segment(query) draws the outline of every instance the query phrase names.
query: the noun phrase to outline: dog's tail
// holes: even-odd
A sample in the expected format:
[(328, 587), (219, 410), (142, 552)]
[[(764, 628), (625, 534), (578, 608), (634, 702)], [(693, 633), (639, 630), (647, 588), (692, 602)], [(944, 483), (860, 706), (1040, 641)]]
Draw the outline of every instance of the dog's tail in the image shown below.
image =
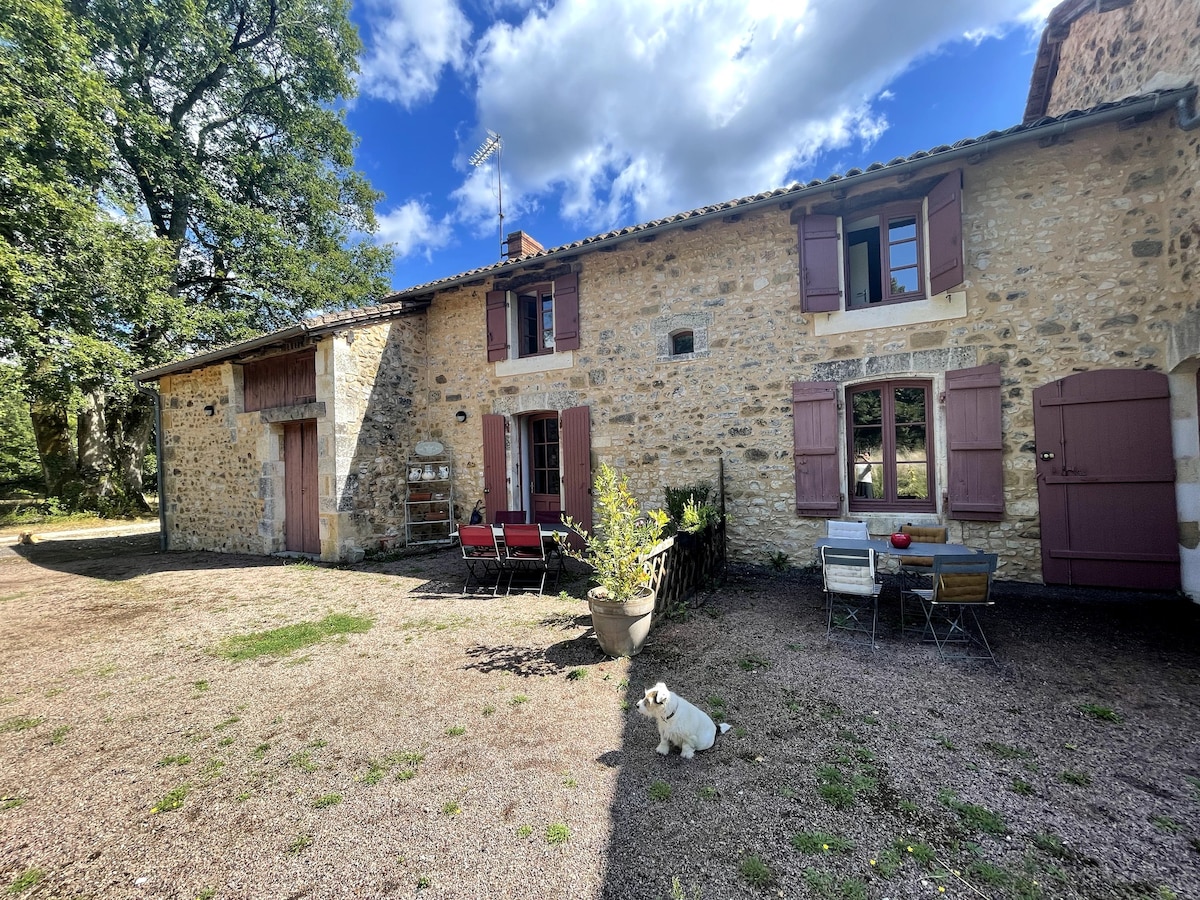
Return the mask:
[(718, 726), (718, 730), (719, 734), (723, 734), (730, 730), (732, 726), (727, 723), (720, 723)]

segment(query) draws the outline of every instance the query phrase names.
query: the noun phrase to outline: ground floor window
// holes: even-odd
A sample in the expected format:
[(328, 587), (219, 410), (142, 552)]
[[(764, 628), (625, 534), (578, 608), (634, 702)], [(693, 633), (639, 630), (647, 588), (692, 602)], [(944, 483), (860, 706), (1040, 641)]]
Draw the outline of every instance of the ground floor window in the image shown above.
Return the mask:
[(847, 457), (850, 462), (850, 511), (912, 510), (934, 511), (932, 414), (929, 381), (899, 380), (859, 385), (847, 390)]

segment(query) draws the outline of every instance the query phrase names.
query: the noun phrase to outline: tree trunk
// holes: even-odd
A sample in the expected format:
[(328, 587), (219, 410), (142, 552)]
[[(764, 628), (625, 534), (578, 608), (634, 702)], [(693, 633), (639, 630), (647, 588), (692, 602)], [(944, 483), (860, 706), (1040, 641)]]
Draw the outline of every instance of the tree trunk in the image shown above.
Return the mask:
[(77, 482), (77, 461), (71, 439), (68, 417), (65, 409), (54, 404), (35, 401), (31, 404), (30, 415), (46, 487), (47, 496), (61, 498), (69, 491), (70, 486)]
[(154, 430), (154, 411), (152, 405), (139, 396), (132, 399), (130, 407), (120, 416), (110, 416), (110, 431), (115, 423), (120, 433), (119, 440), (114, 433), (113, 443), (115, 450), (116, 466), (114, 476), (129, 501), (142, 511), (147, 511), (151, 508), (146, 500), (143, 478), (143, 463), (149, 442)]
[(107, 421), (106, 397), (102, 392), (94, 391), (83, 394), (83, 406), (77, 417), (78, 470), (84, 486), (84, 496), (93, 501), (87, 504), (91, 507), (102, 498), (108, 498), (113, 492), (112, 478), (113, 458)]

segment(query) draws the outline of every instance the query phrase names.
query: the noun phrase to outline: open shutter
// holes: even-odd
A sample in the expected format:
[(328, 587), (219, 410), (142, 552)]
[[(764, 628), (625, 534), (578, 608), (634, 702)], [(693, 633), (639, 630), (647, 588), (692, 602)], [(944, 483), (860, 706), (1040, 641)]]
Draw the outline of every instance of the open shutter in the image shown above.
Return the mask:
[(1004, 514), (1003, 455), (1000, 368), (997, 364), (946, 372), (946, 414), (948, 458), (947, 514), (952, 519), (999, 521)]
[(494, 362), (508, 358), (507, 314), (506, 291), (488, 291), (486, 297), (486, 317), (488, 362)]
[(573, 273), (554, 279), (554, 300), (555, 350), (572, 350), (579, 349), (579, 314), (578, 291), (578, 275)]
[(485, 521), (491, 523), (496, 521), (496, 513), (508, 508), (506, 466), (506, 421), (504, 415), (484, 414), (482, 418), (483, 442), (483, 465), (485, 516)]
[(841, 480), (838, 459), (838, 430), (837, 385), (832, 382), (798, 382), (793, 384), (794, 454), (797, 514), (833, 517), (841, 512)]
[(964, 268), (962, 246), (962, 213), (961, 170), (957, 170), (945, 176), (928, 195), (928, 223), (931, 295), (941, 293), (962, 283), (964, 279)]
[(560, 443), (562, 458), (562, 510), (574, 520), (590, 531), (593, 523), (593, 512), (590, 431), (590, 408), (586, 406), (565, 409), (561, 412)]
[(810, 312), (827, 312), (841, 310), (840, 263), (838, 228), (838, 217), (830, 215), (809, 215), (801, 218), (798, 228), (798, 238), (800, 257), (800, 286), (803, 311)]

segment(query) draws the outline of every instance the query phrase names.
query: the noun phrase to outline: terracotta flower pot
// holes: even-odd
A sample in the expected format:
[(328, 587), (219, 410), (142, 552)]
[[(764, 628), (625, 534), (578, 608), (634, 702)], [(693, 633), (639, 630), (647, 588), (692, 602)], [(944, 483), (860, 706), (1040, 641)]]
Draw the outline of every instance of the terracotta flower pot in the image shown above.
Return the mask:
[(611, 657), (631, 657), (641, 652), (651, 626), (656, 597), (655, 591), (648, 591), (632, 600), (623, 602), (607, 599), (603, 594), (603, 589), (597, 588), (588, 592), (588, 600), (592, 615), (592, 625), (603, 653)]

